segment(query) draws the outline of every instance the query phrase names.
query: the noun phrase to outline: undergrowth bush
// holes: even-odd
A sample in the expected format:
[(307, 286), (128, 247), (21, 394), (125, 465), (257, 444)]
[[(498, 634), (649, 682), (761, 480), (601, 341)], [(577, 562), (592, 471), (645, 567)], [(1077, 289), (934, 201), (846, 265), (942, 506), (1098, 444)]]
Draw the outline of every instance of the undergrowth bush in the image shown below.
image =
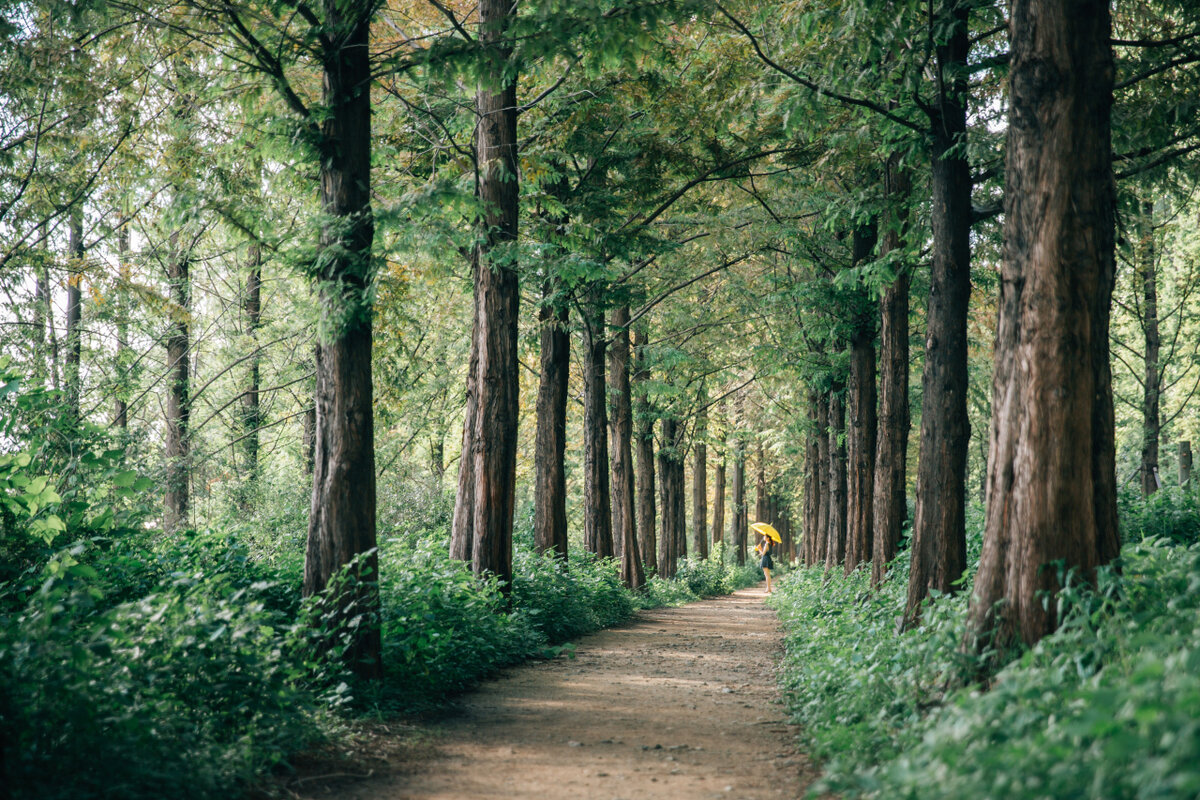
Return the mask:
[(1058, 596), (1063, 622), (1058, 631), (1002, 668), (986, 691), (969, 681), (979, 663), (959, 650), (965, 627), (966, 594), (939, 598), (926, 609), (920, 628), (899, 634), (896, 627), (904, 606), (907, 565), (902, 554), (890, 580), (877, 592), (870, 591), (866, 574), (826, 576), (821, 569), (800, 569), (784, 580), (775, 601), (788, 632), (781, 686), (811, 754), (825, 761), (826, 775), (813, 791), (886, 798), (1195, 798), (1200, 792), (1200, 549), (1150, 540), (1125, 546), (1122, 573), (1104, 570), (1095, 589), (1071, 584)]
[(82, 543), (60, 553), (45, 571), (49, 574), (16, 614), (4, 618), (0, 631), (0, 728), (3, 732), (3, 781), (13, 797), (60, 798), (215, 797), (232, 795), (252, 777), (320, 734), (313, 715), (317, 697), (305, 688), (313, 675), (291, 653), (292, 621), (271, 610), (263, 596), (271, 587), (265, 583), (240, 586), (228, 574), (180, 571), (140, 599), (105, 608), (103, 594), (95, 587), (96, 570), (84, 563)]
[(1200, 542), (1200, 498), (1191, 487), (1166, 486), (1148, 498), (1143, 498), (1138, 491), (1121, 492), (1119, 506), (1122, 539), (1127, 542), (1155, 538), (1178, 544), (1194, 544)]

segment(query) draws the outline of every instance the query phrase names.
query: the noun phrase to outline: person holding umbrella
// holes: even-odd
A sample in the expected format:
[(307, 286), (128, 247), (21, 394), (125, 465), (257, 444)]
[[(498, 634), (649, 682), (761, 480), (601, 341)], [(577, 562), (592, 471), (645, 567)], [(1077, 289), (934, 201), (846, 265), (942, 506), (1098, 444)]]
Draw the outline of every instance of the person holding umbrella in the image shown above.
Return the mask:
[(773, 569), (773, 563), (771, 552), (773, 543), (781, 542), (781, 538), (777, 531), (770, 524), (763, 522), (755, 522), (750, 527), (762, 536), (762, 540), (755, 548), (755, 552), (761, 554), (760, 565), (766, 579), (768, 594), (772, 593), (771, 569)]

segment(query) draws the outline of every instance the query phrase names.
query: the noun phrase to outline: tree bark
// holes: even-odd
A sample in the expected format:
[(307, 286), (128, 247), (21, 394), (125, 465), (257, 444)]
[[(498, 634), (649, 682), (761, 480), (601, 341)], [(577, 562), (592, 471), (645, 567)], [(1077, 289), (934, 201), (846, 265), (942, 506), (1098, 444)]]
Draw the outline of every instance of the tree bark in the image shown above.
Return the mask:
[(817, 399), (817, 444), (818, 448), (817, 481), (817, 510), (813, 556), (813, 565), (824, 565), (828, 557), (833, 478), (830, 427), (830, 398), (827, 392), (821, 392)]
[(726, 461), (724, 452), (720, 452), (714, 471), (713, 502), (713, 510), (711, 530), (712, 543), (714, 547), (724, 539), (726, 476)]
[(660, 481), (661, 532), (659, 567), (659, 575), (668, 579), (675, 577), (677, 552), (676, 519), (677, 505), (675, 501), (675, 473), (672, 456), (676, 431), (676, 421), (670, 417), (664, 417), (661, 421), (661, 427), (663, 442), (658, 452), (658, 473)]
[(736, 554), (737, 564), (744, 565), (746, 558), (746, 528), (744, 524), (746, 515), (745, 478), (745, 461), (744, 446), (739, 435), (735, 434), (733, 449), (734, 466), (732, 484), (732, 501), (731, 538)]
[(1114, 242), (1115, 195), (1110, 138), (1113, 74), (1109, 4), (1100, 0), (1015, 0), (1011, 5), (1010, 119), (1006, 154), (1005, 243), (996, 343), (987, 512), (984, 545), (969, 612), (977, 647), (1004, 646), (1019, 640), (1031, 645), (1057, 626), (1056, 603), (1044, 594), (1059, 589), (1061, 568), (1073, 570), (1086, 581), (1118, 554), (1113, 411), (1109, 359), (1109, 313), (1115, 269)]
[(631, 311), (627, 305), (614, 310), (612, 316), (613, 336), (609, 352), (610, 360), (610, 378), (612, 382), (613, 428), (613, 447), (612, 470), (614, 538), (620, 541), (620, 572), (622, 581), (631, 588), (639, 588), (646, 582), (636, 535), (634, 479), (632, 449), (632, 402), (629, 369), (630, 365), (630, 341), (628, 327)]
[(701, 407), (697, 417), (693, 450), (692, 496), (693, 500), (693, 548), (696, 558), (708, 559), (707, 498), (707, 448), (704, 438), (707, 434), (707, 413), (703, 406), (707, 403), (707, 393), (702, 391), (699, 400)]
[(802, 527), (800, 551), (801, 561), (809, 566), (816, 564), (816, 543), (819, 529), (820, 485), (820, 466), (818, 408), (818, 400), (815, 392), (810, 391), (808, 395), (808, 426), (805, 449), (805, 469)]
[(931, 589), (950, 594), (966, 566), (965, 522), (966, 470), (970, 431), (967, 409), (967, 324), (970, 287), (971, 178), (965, 149), (969, 4), (964, 0), (948, 0), (939, 17), (950, 28), (945, 42), (937, 46), (937, 68), (941, 90), (931, 113), (933, 199), (931, 221), (933, 241), (932, 266), (925, 344), (921, 428), (911, 567), (905, 618), (911, 624), (918, 617), (921, 604)]
[(757, 473), (756, 488), (756, 498), (755, 517), (756, 521), (769, 521), (769, 505), (768, 490), (766, 478), (766, 468), (765, 449), (761, 438), (757, 441), (756, 450)]
[(121, 285), (117, 299), (117, 313), (116, 328), (117, 348), (116, 361), (118, 373), (118, 385), (115, 393), (112, 423), (123, 432), (128, 429), (128, 416), (126, 379), (125, 374), (131, 359), (128, 335), (128, 302), (124, 300), (126, 288), (124, 284), (130, 280), (129, 257), (130, 248), (128, 223), (119, 225), (117, 247), (119, 278)]
[(67, 411), (73, 425), (77, 425), (80, 420), (82, 335), (81, 328), (81, 289), (84, 265), (83, 210), (81, 205), (76, 205), (70, 210), (68, 251), (70, 263), (67, 285), (65, 380)]
[(165, 488), (164, 531), (174, 531), (187, 524), (189, 504), (189, 432), (190, 406), (189, 391), (190, 363), (189, 320), (191, 308), (191, 298), (189, 268), (189, 254), (180, 242), (180, 233), (176, 231), (171, 234), (167, 271), (170, 297), (173, 305), (166, 344), (166, 356), (168, 372), (165, 448), (166, 471)]
[(558, 293), (556, 283), (548, 278), (543, 284), (543, 300), (539, 313), (541, 354), (539, 388), (536, 407), (537, 425), (535, 444), (535, 513), (534, 532), (535, 548), (541, 553), (552, 551), (564, 560), (568, 553), (565, 472), (566, 420), (570, 349), (570, 341), (567, 329), (569, 310), (566, 304), (555, 299)]
[(1142, 325), (1144, 337), (1143, 434), (1141, 456), (1141, 484), (1143, 496), (1148, 497), (1160, 489), (1159, 464), (1160, 432), (1160, 361), (1161, 339), (1159, 327), (1157, 289), (1157, 268), (1153, 228), (1153, 201), (1143, 201), (1138, 221), (1140, 276), (1142, 284)]
[(647, 335), (643, 329), (639, 328), (634, 330), (633, 347), (637, 366), (632, 378), (637, 388), (634, 392), (637, 463), (637, 488), (636, 492), (637, 514), (637, 534), (639, 550), (647, 577), (658, 573), (656, 530), (655, 461), (653, 430), (653, 420), (646, 393), (645, 385), (650, 375), (644, 350), (647, 344)]
[(608, 449), (608, 433), (605, 373), (605, 361), (607, 345), (603, 313), (600, 309), (601, 292), (592, 292), (591, 302), (586, 308), (584, 326), (583, 394), (584, 398), (584, 548), (602, 558), (614, 557)]
[(1183, 440), (1179, 442), (1178, 468), (1179, 486), (1184, 487), (1189, 486), (1193, 463), (1193, 459), (1191, 445), (1189, 440)]
[(831, 569), (845, 562), (846, 546), (847, 481), (847, 458), (844, 435), (845, 431), (845, 403), (840, 393), (843, 387), (836, 386), (829, 399), (830, 446), (830, 506), (829, 515), (828, 546), (825, 563), (826, 569)]
[(313, 488), (304, 570), (303, 592), (306, 597), (323, 593), (335, 576), (349, 564), (352, 581), (326, 600), (337, 632), (351, 636), (344, 658), (349, 667), (362, 679), (378, 679), (382, 674), (376, 535), (376, 502), (373, 418), (371, 286), (374, 225), (370, 201), (371, 126), (369, 37), (370, 13), (332, 0), (324, 0), (325, 23), (342, 34), (327, 44), (323, 54), (323, 102), (327, 112), (320, 124), (320, 200), (327, 221), (321, 231), (319, 291), (327, 328), (316, 349), (315, 434)]
[[(252, 354), (248, 368), (246, 390), (241, 397), (243, 436), (243, 449), (246, 462), (246, 473), (251, 482), (257, 478), (259, 454), (259, 428), (262, 422), (259, 392), (260, 388), (260, 357)], [(256, 241), (249, 245), (247, 261), (248, 272), (243, 303), (248, 347), (257, 350), (258, 331), (261, 326), (261, 303), (262, 263), (260, 247)]]
[[(478, 423), (478, 391), (477, 387), (479, 356), (478, 342), (479, 338), (478, 290), (476, 289), (468, 367), (463, 428), (455, 502), (452, 518), (449, 551), (450, 557), (467, 562), (473, 562), (476, 452), (477, 446), (476, 431)], [(480, 282), (478, 259), (474, 265), (474, 284), (477, 288)]]
[[(851, 355), (848, 388), (848, 468), (847, 537), (845, 569), (848, 574), (871, 559), (873, 546), (873, 500), (877, 429), (877, 399), (875, 347), (876, 328), (873, 314), (864, 313), (856, 320), (851, 338)], [(874, 220), (869, 224), (856, 229), (853, 235), (852, 262), (857, 266), (870, 259), (878, 235)], [(865, 287), (860, 287), (862, 305), (866, 308), (870, 307)]]
[(435, 491), (440, 495), (442, 488), (446, 467), (445, 463), (444, 444), (445, 429), (439, 429), (432, 434), (429, 441), (430, 453), (430, 469)]
[(476, 408), (473, 444), (472, 563), (475, 575), (495, 575), (506, 594), (510, 590), (512, 575), (512, 531), (514, 510), (518, 412), (518, 334), (519, 286), (515, 264), (519, 201), (516, 81), (510, 70), (511, 51), (505, 40), (512, 4), (498, 0), (480, 0), (478, 40), (488, 69), (476, 95), (477, 118), (476, 157), (478, 168), (477, 192), (483, 207), (484, 235), (474, 249), (477, 334)]
[(316, 411), (315, 405), (305, 410), (303, 417), (302, 448), (302, 458), (305, 475), (311, 477), (314, 471), (315, 463), (316, 421)]
[[(880, 354), (878, 431), (872, 507), (873, 530), (872, 585), (877, 586), (882, 582), (899, 546), (907, 513), (906, 488), (907, 449), (910, 428), (908, 384), (909, 380), (909, 301), (910, 275), (907, 264), (902, 264), (893, 282), (885, 291), (880, 301)], [(890, 211), (882, 245), (883, 254), (894, 253), (904, 247), (907, 233), (907, 206), (911, 189), (911, 178), (907, 169), (900, 165), (898, 155), (889, 159), (886, 174)]]

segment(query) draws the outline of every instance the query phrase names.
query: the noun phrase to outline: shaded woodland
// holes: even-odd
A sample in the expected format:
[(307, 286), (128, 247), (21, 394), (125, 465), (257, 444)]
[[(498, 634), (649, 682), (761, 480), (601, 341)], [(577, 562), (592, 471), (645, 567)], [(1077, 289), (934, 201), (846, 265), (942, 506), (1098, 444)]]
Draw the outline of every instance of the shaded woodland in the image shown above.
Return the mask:
[[(1185, 682), (1200, 680), (1194, 617), (1145, 654), (1108, 628), (1160, 607), (1195, 608), (1200, 503), (1191, 475), (1200, 385), (1200, 11), (1188, 5), (1051, 0), (907, 2), (463, 2), (35, 2), (0, 3), (0, 710), (1, 774), (20, 796), (154, 796), (188, 774), (186, 797), (229, 796), (363, 709), (428, 710), (506, 663), (559, 655), (568, 641), (649, 607), (727, 592), (758, 580), (753, 521), (775, 526), (784, 591), (772, 602), (790, 631), (783, 681), (837, 792), (883, 791), (840, 767), (833, 702), (806, 702), (832, 682), (874, 687), (839, 703), (885, 706), (896, 719), (874, 728), (855, 716), (844, 746), (951, 759), (924, 732), (952, 692), (1034, 685), (996, 675), (1056, 653), (1143, 711), (1144, 741), (1167, 712), (1138, 675), (1105, 669), (1143, 656)], [(1166, 797), (1200, 791), (1186, 747), (1164, 761)], [(843, 662), (850, 650), (878, 671), (892, 658), (894, 683), (857, 682)], [(1140, 780), (1120, 761), (1079, 771), (1079, 785), (1111, 767), (1133, 797)], [(1116, 734), (1099, 727), (1061, 741), (1081, 751)], [(87, 754), (102, 743), (120, 775), (100, 774)], [(906, 779), (877, 755), (882, 784), (900, 792)], [(73, 778), (47, 795), (48, 763)]]

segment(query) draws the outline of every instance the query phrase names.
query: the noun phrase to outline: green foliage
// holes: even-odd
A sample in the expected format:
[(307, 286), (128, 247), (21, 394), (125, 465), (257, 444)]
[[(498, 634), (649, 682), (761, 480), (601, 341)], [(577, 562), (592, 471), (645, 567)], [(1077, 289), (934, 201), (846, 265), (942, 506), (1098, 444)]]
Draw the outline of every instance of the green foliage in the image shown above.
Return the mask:
[(727, 594), (754, 584), (764, 579), (761, 571), (755, 564), (748, 562), (740, 567), (735, 563), (733, 550), (722, 541), (714, 547), (708, 559), (685, 558), (680, 560), (675, 580), (665, 580), (657, 576), (649, 580), (638, 600), (640, 608), (681, 605), (707, 597)]
[(1200, 547), (1172, 547), (1156, 539), (1126, 546), (1123, 574), (1102, 570), (1097, 588), (1070, 585), (1060, 594), (1061, 628), (1005, 667), (984, 690), (968, 681), (978, 664), (959, 650), (964, 634), (965, 597), (938, 598), (926, 611), (922, 627), (899, 634), (896, 626), (903, 608), (906, 564), (899, 562), (891, 580), (873, 594), (864, 574), (825, 576), (821, 569), (801, 569), (783, 581), (775, 601), (788, 632), (782, 687), (812, 755), (826, 760), (826, 776), (815, 789), (853, 796), (899, 798), (1194, 797), (1200, 788), (1200, 616)]
[(514, 564), (513, 604), (524, 611), (547, 641), (556, 644), (624, 621), (630, 617), (635, 607), (635, 597), (620, 583), (617, 561), (599, 559), (577, 548), (571, 551), (568, 563), (552, 555), (521, 549), (517, 551)]
[(1179, 544), (1195, 544), (1200, 541), (1200, 501), (1194, 491), (1186, 487), (1166, 486), (1148, 498), (1142, 498), (1139, 492), (1124, 492), (1119, 498), (1119, 507), (1122, 537), (1126, 541), (1135, 542), (1155, 538)]
[(270, 607), (271, 584), (257, 582), (244, 587), (227, 572), (203, 569), (196, 563), (176, 562), (178, 570), (142, 597), (101, 610), (104, 596), (97, 586), (98, 571), (84, 564), (90, 548), (82, 542), (57, 555), (45, 571), (45, 580), (17, 613), (0, 622), (0, 724), (5, 751), (3, 780), (15, 797), (62, 798), (210, 797), (231, 795), (257, 774), (320, 733), (313, 714), (318, 700), (306, 687), (313, 677), (307, 665), (296, 663), (292, 619)]

